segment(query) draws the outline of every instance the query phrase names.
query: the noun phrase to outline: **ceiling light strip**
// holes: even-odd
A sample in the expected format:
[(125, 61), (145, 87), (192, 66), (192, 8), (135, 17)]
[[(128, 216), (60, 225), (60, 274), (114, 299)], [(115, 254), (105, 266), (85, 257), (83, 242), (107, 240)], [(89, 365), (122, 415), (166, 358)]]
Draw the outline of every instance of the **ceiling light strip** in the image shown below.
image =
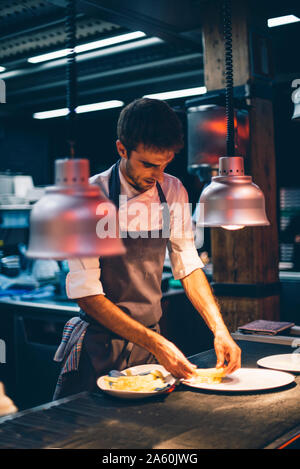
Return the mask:
[(208, 91), (207, 90), (205, 86), (200, 86), (202, 87), (197, 87), (193, 88), (185, 89), (170, 91), (151, 94), (144, 95), (144, 97), (163, 100), (174, 99), (183, 97), (194, 96), (204, 94)]
[[(154, 45), (159, 44), (165, 42), (161, 39), (156, 37), (147, 38), (125, 44), (115, 45), (117, 46), (108, 47), (104, 49), (91, 51), (86, 53), (79, 54), (77, 57), (77, 62), (93, 59), (100, 57), (104, 57), (113, 54), (125, 52), (136, 49)], [(45, 71), (49, 69), (61, 66), (65, 66), (67, 62), (67, 57), (63, 57), (57, 60), (49, 61), (44, 63), (36, 64), (32, 67), (4, 72), (1, 78), (7, 79), (22, 76), (28, 75)]]
[[(76, 111), (77, 114), (96, 111), (109, 109), (118, 107), (122, 107), (125, 103), (123, 101), (115, 100), (109, 100), (111, 101), (100, 102), (77, 106)], [(37, 112), (33, 114), (33, 118), (38, 119), (46, 119), (65, 116), (69, 113), (69, 108), (62, 108), (53, 110)]]
[(292, 23), (300, 21), (300, 18), (294, 15), (284, 15), (286, 16), (282, 16), (268, 19), (268, 27), (274, 27)]
[[(145, 32), (139, 31), (130, 33), (116, 36), (84, 44), (75, 47), (76, 54), (88, 51), (102, 48), (125, 42), (130, 41), (141, 38), (146, 36)], [(60, 49), (62, 50), (55, 51), (48, 53), (28, 58), (28, 62), (33, 63), (39, 63), (60, 58), (68, 56), (69, 50), (67, 49)]]

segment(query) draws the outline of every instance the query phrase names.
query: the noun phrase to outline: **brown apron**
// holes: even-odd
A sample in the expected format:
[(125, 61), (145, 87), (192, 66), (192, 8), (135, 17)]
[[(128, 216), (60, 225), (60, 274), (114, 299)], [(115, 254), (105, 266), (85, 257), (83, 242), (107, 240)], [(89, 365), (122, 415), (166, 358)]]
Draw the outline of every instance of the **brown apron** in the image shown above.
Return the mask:
[[(144, 232), (122, 233), (126, 254), (122, 256), (100, 258), (101, 280), (106, 297), (119, 307), (127, 314), (147, 327), (159, 332), (158, 322), (162, 314), (161, 303), (161, 282), (167, 244), (169, 238), (170, 216), (166, 200), (160, 185), (156, 184), (163, 212), (163, 226), (161, 230)], [(104, 327), (100, 323), (81, 311), (80, 317), (89, 324), (84, 337), (78, 371), (65, 374), (63, 384), (59, 394), (54, 398), (63, 397), (68, 394), (95, 389), (97, 378), (112, 369), (121, 370), (131, 366), (148, 363), (156, 363), (156, 358), (145, 349), (122, 338)], [(119, 173), (119, 161), (113, 166), (109, 184), (109, 198), (119, 207), (120, 184)]]

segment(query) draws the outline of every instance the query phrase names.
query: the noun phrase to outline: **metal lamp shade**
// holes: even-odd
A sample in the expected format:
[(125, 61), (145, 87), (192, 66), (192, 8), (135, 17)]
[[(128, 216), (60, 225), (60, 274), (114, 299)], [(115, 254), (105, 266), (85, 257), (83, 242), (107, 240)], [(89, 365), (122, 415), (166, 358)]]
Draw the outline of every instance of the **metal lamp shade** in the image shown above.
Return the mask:
[(263, 226), (270, 225), (265, 212), (265, 199), (263, 194), (259, 187), (252, 182), (252, 176), (244, 176), (243, 162), (243, 158), (239, 157), (225, 157), (220, 159), (219, 174), (224, 174), (212, 178), (211, 182), (203, 191), (200, 198), (200, 204), (203, 204), (203, 221), (199, 223), (206, 227), (222, 227), (232, 229), (247, 226)]
[(120, 255), (125, 253), (125, 248), (119, 236), (117, 210), (114, 204), (104, 196), (97, 185), (90, 185), (88, 181), (89, 175), (89, 162), (85, 159), (56, 160), (56, 185), (46, 189), (46, 193), (33, 207), (30, 219), (30, 238), (27, 256), (32, 258), (47, 259), (64, 259), (80, 257), (107, 256)]

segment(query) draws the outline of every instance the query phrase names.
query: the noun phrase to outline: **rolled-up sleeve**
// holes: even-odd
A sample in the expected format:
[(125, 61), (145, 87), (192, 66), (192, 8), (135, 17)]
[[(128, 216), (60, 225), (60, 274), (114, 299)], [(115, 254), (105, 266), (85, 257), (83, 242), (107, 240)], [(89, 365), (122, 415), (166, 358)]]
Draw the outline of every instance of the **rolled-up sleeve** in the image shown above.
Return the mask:
[(66, 278), (66, 291), (68, 298), (75, 299), (98, 294), (105, 294), (100, 279), (101, 270), (98, 258), (82, 258), (69, 260), (68, 259), (69, 271)]
[(189, 203), (187, 191), (179, 180), (177, 180), (177, 187), (173, 186), (172, 190), (176, 190), (176, 202), (169, 205), (170, 211), (171, 228), (170, 233), (170, 238), (167, 245), (172, 269), (172, 272), (175, 279), (180, 279), (185, 277), (198, 268), (203, 268), (204, 265), (199, 256), (195, 246), (193, 228), (192, 230), (191, 208)]

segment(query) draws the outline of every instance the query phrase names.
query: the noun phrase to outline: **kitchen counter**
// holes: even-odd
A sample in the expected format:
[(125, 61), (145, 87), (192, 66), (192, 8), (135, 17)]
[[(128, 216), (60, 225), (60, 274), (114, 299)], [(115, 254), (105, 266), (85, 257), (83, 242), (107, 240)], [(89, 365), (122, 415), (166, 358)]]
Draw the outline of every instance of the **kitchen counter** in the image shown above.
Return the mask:
[[(20, 297), (0, 298), (0, 338), (6, 343), (6, 363), (0, 365), (0, 381), (4, 382), (7, 393), (14, 401), (20, 410), (31, 408), (49, 402), (52, 398), (60, 369), (60, 364), (53, 361), (54, 354), (61, 340), (64, 325), (71, 317), (78, 316), (79, 309), (78, 305), (70, 300), (57, 296), (23, 301)], [(173, 288), (163, 293), (162, 301), (163, 317), (160, 322), (162, 334), (172, 341), (188, 356), (212, 348), (212, 334), (200, 316), (189, 301), (182, 288)], [(185, 321), (181, 321), (184, 313)]]
[(16, 306), (27, 307), (35, 309), (39, 308), (44, 309), (49, 309), (55, 311), (61, 311), (73, 313), (79, 313), (79, 308), (75, 301), (70, 300), (66, 298), (67, 299), (56, 299), (55, 297), (51, 297), (43, 299), (37, 299), (25, 300), (20, 297), (16, 295), (17, 296), (9, 296), (0, 298), (0, 304), (7, 305)]
[[(4, 304), (9, 305), (26, 307), (47, 309), (66, 312), (75, 313), (79, 313), (79, 307), (76, 302), (76, 301), (71, 299), (53, 296), (49, 296), (48, 298), (40, 299), (35, 299), (25, 300), (21, 297), (17, 295), (12, 295), (10, 296), (4, 296), (0, 298), (0, 304)], [(166, 291), (162, 293), (162, 298), (166, 298), (170, 296), (181, 294), (184, 292), (183, 288), (171, 288)]]
[[(135, 401), (120, 400), (101, 392), (93, 393), (82, 393), (10, 416), (0, 418), (0, 448), (53, 448), (156, 449), (253, 449), (277, 447), (290, 436), (300, 432), (300, 376), (298, 374), (295, 382), (285, 387), (267, 391), (240, 393), (220, 393), (196, 390), (181, 385), (173, 392), (165, 396)], [(291, 347), (266, 343), (257, 343), (241, 340), (239, 344), (242, 349), (242, 367), (257, 367), (256, 363), (258, 359), (272, 354), (291, 353)], [(210, 367), (215, 365), (215, 355), (213, 349), (193, 356), (189, 358), (200, 367)]]

